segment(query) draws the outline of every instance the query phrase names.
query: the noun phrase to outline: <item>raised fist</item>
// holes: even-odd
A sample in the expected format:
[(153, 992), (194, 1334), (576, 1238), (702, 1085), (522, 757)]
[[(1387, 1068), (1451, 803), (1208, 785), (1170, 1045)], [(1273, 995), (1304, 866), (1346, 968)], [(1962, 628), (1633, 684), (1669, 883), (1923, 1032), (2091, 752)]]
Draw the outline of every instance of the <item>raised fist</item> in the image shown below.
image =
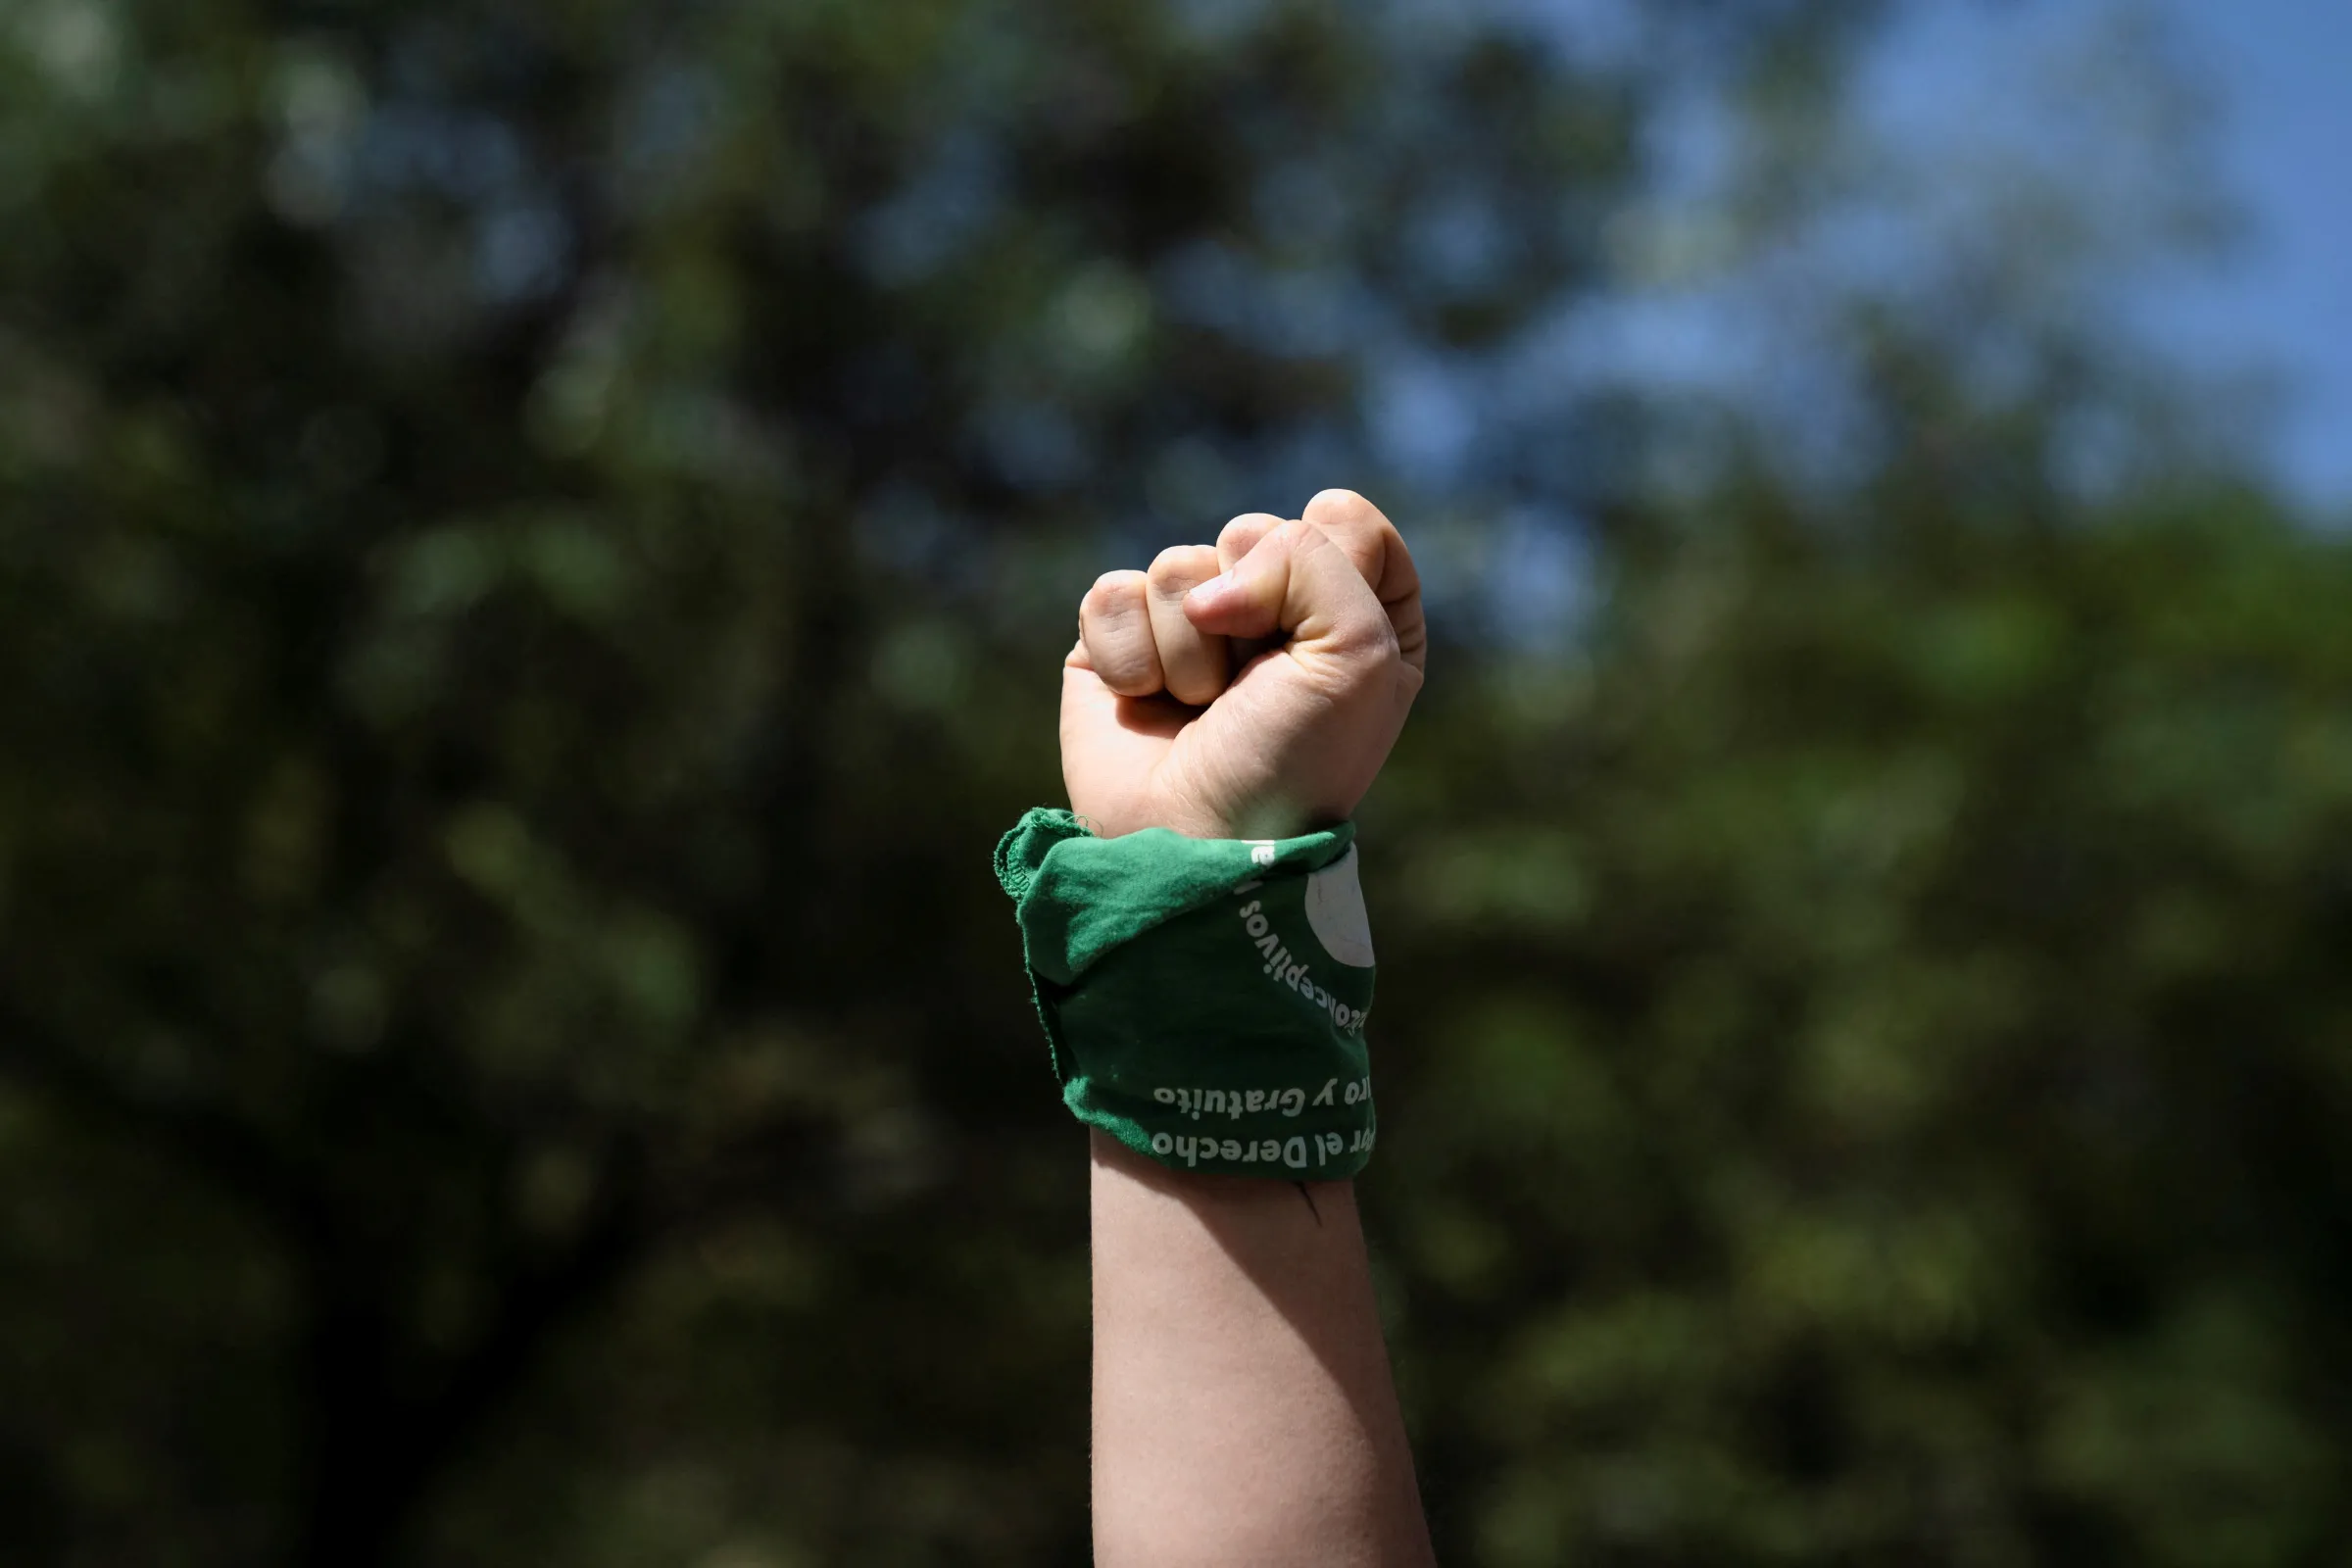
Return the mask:
[(1325, 490), (1311, 500), (1299, 520), (1251, 514), (1229, 521), (1215, 544), (1170, 547), (1146, 571), (1118, 570), (1101, 577), (1081, 602), (1080, 639), (1065, 662), (1060, 732), (1064, 776), (1073, 811), (1106, 838), (1155, 826), (1201, 838), (1280, 838), (1347, 818), (1377, 775), (1422, 684), (1426, 637), (1417, 572), (1397, 530), (1373, 505), (1349, 490)]

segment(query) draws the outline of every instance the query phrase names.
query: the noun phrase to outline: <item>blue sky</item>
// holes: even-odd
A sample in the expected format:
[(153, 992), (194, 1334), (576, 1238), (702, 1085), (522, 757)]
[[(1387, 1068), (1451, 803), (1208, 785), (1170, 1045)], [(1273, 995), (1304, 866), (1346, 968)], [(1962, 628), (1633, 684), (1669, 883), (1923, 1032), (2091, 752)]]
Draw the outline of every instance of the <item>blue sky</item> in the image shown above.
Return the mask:
[[(1780, 426), (1797, 462), (1810, 449), (1834, 472), (1843, 439), (1834, 356), (1836, 302), (1862, 294), (1932, 310), (1963, 280), (1986, 281), (2006, 318), (2121, 327), (2160, 368), (2152, 387), (2195, 386), (2216, 427), (2316, 510), (2352, 516), (2352, 0), (1918, 0), (1866, 50), (1848, 105), (1856, 131), (1806, 170), (1817, 201), (1790, 204), (1783, 232), (1730, 235), (1723, 220), (1756, 138), (1702, 80), (1658, 122), (1661, 178), (1651, 201), (1621, 226), (1622, 291), (1585, 307), (1531, 362), (1538, 389), (1571, 366), (1669, 395), (1728, 396)], [(1446, 399), (1405, 375), (1393, 446), (1442, 470), (1464, 421), (1430, 417)], [(1539, 0), (1530, 8), (1584, 44), (1618, 38), (1630, 0)], [(1501, 407), (1534, 405), (1533, 391), (1496, 380)], [(1980, 340), (1997, 357), (2000, 333)]]
[[(2310, 502), (2336, 511), (2352, 504), (2352, 0), (1945, 0), (1924, 6), (1883, 43), (1876, 66), (1877, 120), (1923, 154), (1921, 167), (1962, 181), (1990, 147), (2020, 166), (2034, 161), (2084, 211), (2105, 205), (2141, 243), (2121, 250), (2110, 269), (2132, 318), (2159, 350), (2228, 389), (2226, 416), (2242, 425), (2281, 480)], [(2167, 201), (2220, 197), (2226, 241), (2216, 250), (2172, 250), (2149, 220)], [(2187, 83), (2185, 101), (2145, 87), (2166, 73), (2141, 71), (2128, 56), (2145, 50)]]
[(2311, 500), (2338, 508), (2352, 503), (2352, 0), (2164, 0), (2167, 17), (2217, 99), (2216, 150), (2224, 176), (2240, 202), (2247, 228), (2240, 252), (2206, 276), (2182, 278), (2155, 297), (2158, 331), (2203, 359), (2248, 358), (2277, 371), (2285, 381), (2271, 448), (2283, 475)]
[[(1875, 134), (1851, 140), (1862, 162), (1823, 172), (1844, 199), (1836, 217), (1763, 259), (1709, 231), (1726, 173), (1737, 167), (1740, 128), (1700, 91), (1664, 122), (1664, 182), (1656, 204), (1630, 226), (1631, 287), (1591, 302), (1530, 357), (1526, 386), (1482, 366), (1465, 380), (1407, 366), (1387, 411), (1383, 447), (1440, 486), (1455, 476), (1479, 422), (1541, 404), (1564, 367), (1669, 394), (1727, 395), (1781, 430), (1786, 457), (1821, 442), (1836, 465), (1836, 390), (1802, 382), (1828, 333), (1806, 308), (1846, 286), (1901, 288), (1966, 252), (1972, 232), (2014, 233), (2021, 216), (2047, 244), (1993, 249), (2017, 273), (2005, 298), (2019, 311), (2104, 312), (2213, 400), (2215, 422), (2231, 430), (2281, 485), (2321, 516), (2352, 524), (2352, 0), (1924, 0), (1870, 49), (1855, 107)], [(1496, 593), (1516, 609), (1504, 624), (1563, 625), (1583, 575), (1567, 530), (1513, 526), (1497, 544)], [(1534, 0), (1525, 7), (1581, 36), (1612, 39), (1613, 0)], [(2088, 271), (2066, 259), (2078, 239), (2100, 259)]]

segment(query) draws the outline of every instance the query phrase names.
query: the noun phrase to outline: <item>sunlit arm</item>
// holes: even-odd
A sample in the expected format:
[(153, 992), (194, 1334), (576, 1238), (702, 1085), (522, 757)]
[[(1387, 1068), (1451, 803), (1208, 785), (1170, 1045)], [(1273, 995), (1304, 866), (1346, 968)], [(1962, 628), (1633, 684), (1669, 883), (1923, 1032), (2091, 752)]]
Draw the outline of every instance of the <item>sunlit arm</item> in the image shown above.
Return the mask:
[(1093, 1137), (1094, 1515), (1096, 1561), (1103, 1568), (1173, 1568), (1177, 1565), (1426, 1565), (1434, 1562), (1377, 1316), (1352, 1185), (1177, 1174), (1095, 1133)]

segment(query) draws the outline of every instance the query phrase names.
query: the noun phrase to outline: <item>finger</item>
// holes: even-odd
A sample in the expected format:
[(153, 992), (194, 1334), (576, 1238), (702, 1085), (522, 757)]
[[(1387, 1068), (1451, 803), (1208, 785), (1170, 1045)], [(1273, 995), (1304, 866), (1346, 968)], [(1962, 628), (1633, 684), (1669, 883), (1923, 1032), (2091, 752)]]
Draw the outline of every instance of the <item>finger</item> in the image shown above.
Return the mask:
[(1301, 517), (1328, 535), (1354, 564), (1383, 606), (1395, 630), (1401, 657), (1417, 669), (1425, 664), (1427, 634), (1417, 569), (1396, 528), (1376, 506), (1350, 489), (1325, 489), (1308, 502)]
[[(1285, 520), (1270, 514), (1254, 513), (1234, 516), (1220, 532), (1216, 546), (1221, 571), (1229, 571), (1250, 554), (1262, 539)], [(1264, 653), (1281, 644), (1279, 636), (1267, 638), (1228, 639), (1228, 669), (1244, 667)]]
[(1238, 515), (1231, 519), (1220, 532), (1216, 545), (1220, 571), (1230, 570), (1251, 552), (1260, 540), (1285, 520), (1269, 514), (1258, 513)]
[(1271, 530), (1235, 567), (1194, 590), (1185, 603), (1188, 615), (1200, 630), (1243, 638), (1288, 633), (1291, 653), (1303, 663), (1360, 667), (1397, 651), (1396, 637), (1384, 608), (1347, 552), (1317, 526), (1296, 519)]
[(1180, 702), (1197, 707), (1209, 705), (1225, 688), (1228, 670), (1227, 638), (1196, 629), (1185, 613), (1183, 601), (1192, 588), (1216, 576), (1220, 569), (1217, 552), (1212, 546), (1175, 546), (1161, 552), (1148, 572), (1148, 606), (1165, 690)]
[(1147, 602), (1148, 582), (1143, 571), (1123, 570), (1106, 573), (1098, 579), (1081, 603), (1080, 630), (1088, 663), (1105, 686), (1122, 696), (1150, 696), (1161, 690), (1162, 676)]

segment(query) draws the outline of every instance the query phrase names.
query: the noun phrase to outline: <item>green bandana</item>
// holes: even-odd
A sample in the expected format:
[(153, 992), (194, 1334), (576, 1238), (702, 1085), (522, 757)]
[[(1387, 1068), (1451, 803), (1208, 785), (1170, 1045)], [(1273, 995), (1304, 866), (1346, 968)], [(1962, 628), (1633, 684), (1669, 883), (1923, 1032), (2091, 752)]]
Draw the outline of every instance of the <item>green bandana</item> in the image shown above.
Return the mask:
[(997, 875), (1015, 903), (1027, 962), (1065, 1102), (1079, 1119), (1173, 1168), (1299, 1180), (1349, 1178), (1367, 1161), (1377, 1133), (1362, 1028), (1373, 995), (1373, 956), (1357, 876), (1352, 824), (1282, 841), (1197, 840), (1156, 828), (1108, 839), (1093, 836), (1070, 811), (1038, 808), (1026, 813), (997, 847)]

